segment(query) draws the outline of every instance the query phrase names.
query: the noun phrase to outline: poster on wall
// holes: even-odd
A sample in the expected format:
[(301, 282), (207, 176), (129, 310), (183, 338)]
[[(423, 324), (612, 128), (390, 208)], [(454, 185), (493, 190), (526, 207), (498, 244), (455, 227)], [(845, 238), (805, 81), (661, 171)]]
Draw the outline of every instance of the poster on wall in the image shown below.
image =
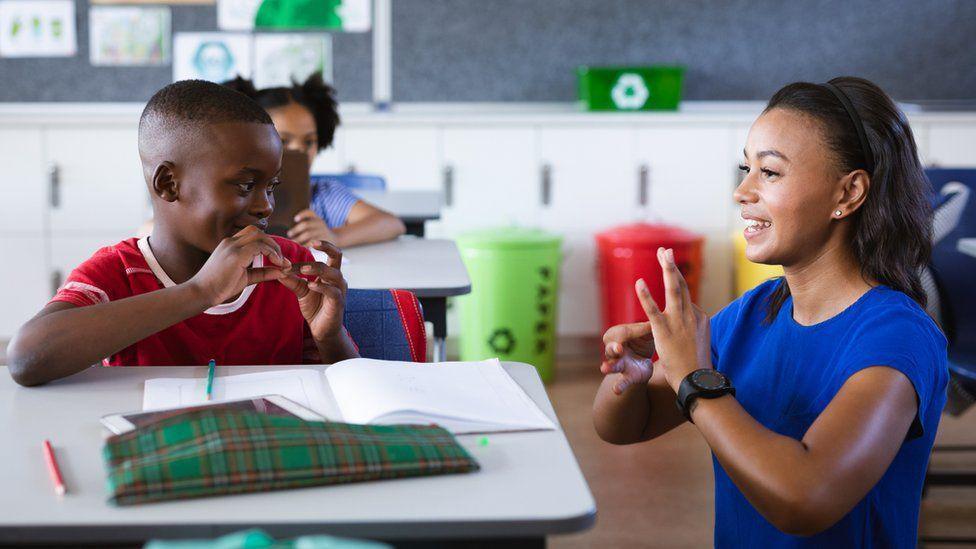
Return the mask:
[(331, 36), (322, 34), (257, 34), (254, 39), (254, 62), (253, 79), (255, 86), (259, 89), (278, 86), (290, 86), (293, 80), (301, 83), (314, 72), (320, 71), (326, 81), (332, 81), (332, 71)]
[(170, 63), (171, 10), (167, 7), (117, 7), (93, 6), (89, 12), (90, 63), (96, 66), (149, 66), (164, 65)]
[(252, 39), (250, 35), (239, 33), (176, 33), (174, 40), (173, 62), (174, 72), (174, 81), (189, 79), (201, 79), (219, 83), (231, 79), (239, 75), (246, 78), (252, 78)]
[(77, 51), (77, 43), (75, 23), (75, 8), (73, 0), (0, 0), (0, 57), (61, 57), (74, 56)]
[(343, 32), (368, 32), (371, 28), (371, 0), (218, 0), (218, 27), (224, 30), (325, 30)]

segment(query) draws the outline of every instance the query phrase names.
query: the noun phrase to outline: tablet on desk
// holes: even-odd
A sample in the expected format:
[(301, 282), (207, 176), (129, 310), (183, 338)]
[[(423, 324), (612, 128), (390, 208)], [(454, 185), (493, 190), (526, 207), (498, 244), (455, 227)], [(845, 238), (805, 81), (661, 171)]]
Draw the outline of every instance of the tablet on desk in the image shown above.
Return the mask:
[(111, 414), (104, 416), (100, 419), (101, 423), (115, 434), (122, 434), (166, 418), (186, 412), (210, 408), (237, 411), (247, 411), (278, 416), (293, 416), (308, 421), (326, 421), (322, 416), (280, 395), (266, 395), (258, 397), (236, 400), (210, 403), (192, 406), (159, 410)]
[(269, 219), (267, 233), (287, 238), (287, 232), (294, 224), (294, 218), (300, 212), (309, 208), (311, 199), (310, 168), (307, 156), (303, 153), (292, 150), (284, 150), (282, 156), (282, 164), (279, 178), (280, 182), (274, 192), (275, 203), (273, 212)]

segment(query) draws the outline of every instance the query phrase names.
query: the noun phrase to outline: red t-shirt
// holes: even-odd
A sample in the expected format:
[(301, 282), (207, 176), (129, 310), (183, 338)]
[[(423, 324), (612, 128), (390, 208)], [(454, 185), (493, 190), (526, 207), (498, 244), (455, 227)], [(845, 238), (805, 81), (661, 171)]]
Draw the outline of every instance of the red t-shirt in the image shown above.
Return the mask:
[[(319, 353), (300, 310), (294, 293), (276, 281), (248, 286), (234, 302), (221, 304), (148, 337), (103, 360), (104, 365), (116, 366), (205, 365), (213, 358), (219, 365), (255, 365), (320, 363)], [(73, 271), (51, 301), (64, 301), (80, 307), (118, 300), (172, 286), (173, 282), (156, 261), (147, 240), (131, 238), (109, 247), (102, 248)], [(294, 262), (314, 261), (309, 250), (288, 239), (273, 237), (279, 245), (283, 256)], [(263, 266), (263, 256), (257, 256), (252, 264), (256, 267)]]

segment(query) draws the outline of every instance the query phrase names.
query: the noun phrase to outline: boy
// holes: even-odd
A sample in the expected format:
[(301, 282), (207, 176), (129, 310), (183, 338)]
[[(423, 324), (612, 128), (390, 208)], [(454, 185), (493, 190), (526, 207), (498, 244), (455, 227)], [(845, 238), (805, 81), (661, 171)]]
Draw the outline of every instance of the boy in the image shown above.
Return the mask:
[(263, 234), (273, 207), (283, 145), (266, 111), (241, 93), (204, 81), (181, 81), (161, 89), (148, 102), (139, 123), (139, 151), (157, 222), (150, 236), (139, 240), (129, 239), (100, 251), (72, 272), (52, 301), (18, 331), (7, 350), (11, 375), (21, 385), (35, 385), (73, 374), (100, 360), (107, 365), (204, 365), (212, 358), (220, 364), (288, 364), (323, 361), (329, 363), (358, 355), (342, 324), (346, 285), (340, 271), (341, 251), (326, 241), (315, 245), (329, 256), (328, 264), (313, 261), (310, 252), (292, 241)]

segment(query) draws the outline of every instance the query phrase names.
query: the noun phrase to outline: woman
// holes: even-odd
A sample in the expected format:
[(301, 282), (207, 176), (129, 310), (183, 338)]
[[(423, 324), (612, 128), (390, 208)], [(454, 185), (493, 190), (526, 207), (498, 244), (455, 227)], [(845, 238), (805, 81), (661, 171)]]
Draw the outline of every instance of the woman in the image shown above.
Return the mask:
[(922, 484), (945, 397), (947, 380), (946, 339), (922, 309), (925, 299), (917, 273), (929, 256), (930, 210), (925, 194), (927, 187), (909, 124), (885, 93), (869, 81), (844, 76), (826, 84), (792, 83), (777, 92), (751, 128), (744, 152), (744, 179), (734, 193), (746, 221), (747, 257), (753, 262), (783, 265), (785, 277), (766, 282), (729, 305), (709, 321), (693, 303), (670, 250), (658, 250), (667, 292), (662, 312), (640, 280), (635, 287), (649, 321), (612, 327), (605, 335), (604, 379), (594, 402), (594, 425), (602, 439), (622, 445), (653, 439), (690, 420), (714, 452), (716, 546), (777, 547), (915, 547)]
[[(320, 73), (315, 73), (302, 84), (256, 90), (251, 82), (239, 77), (224, 84), (251, 97), (269, 113), (285, 147), (308, 155), (310, 167), (320, 151), (331, 145), (339, 119), (333, 88), (324, 83)], [(327, 180), (315, 185), (312, 190), (311, 209), (300, 212), (296, 217), (294, 226), (288, 233), (288, 237), (303, 245), (322, 240), (332, 242), (341, 248), (393, 239), (405, 232), (405, 226), (398, 218), (355, 197), (340, 182)]]

